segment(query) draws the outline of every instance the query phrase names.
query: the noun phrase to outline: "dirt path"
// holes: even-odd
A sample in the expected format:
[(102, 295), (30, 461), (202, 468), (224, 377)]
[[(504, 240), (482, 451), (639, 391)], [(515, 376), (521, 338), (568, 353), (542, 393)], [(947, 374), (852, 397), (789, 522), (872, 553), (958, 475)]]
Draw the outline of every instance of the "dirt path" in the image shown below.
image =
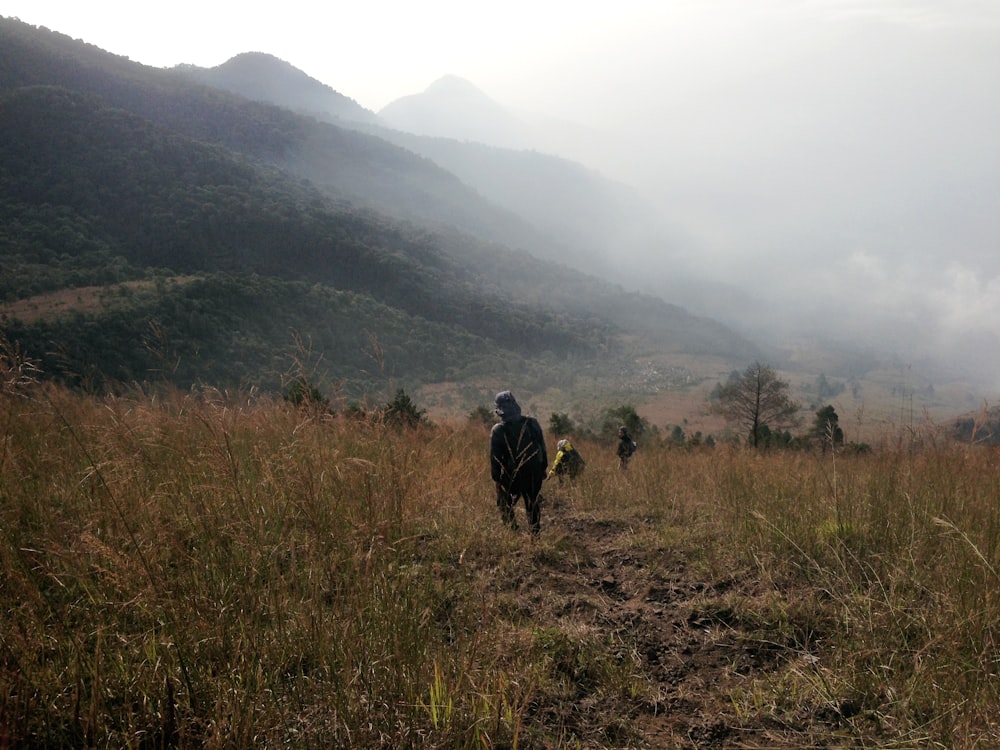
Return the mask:
[[(580, 633), (590, 643), (607, 644), (605, 659), (632, 660), (647, 683), (636, 695), (596, 696), (588, 690), (587, 659), (562, 656), (568, 682), (577, 682), (576, 694), (567, 699), (545, 698), (529, 721), (565, 728), (567, 735), (586, 739), (584, 747), (723, 748), (841, 748), (861, 746), (845, 730), (851, 706), (831, 706), (791, 711), (761, 704), (747, 710), (745, 697), (758, 680), (816, 660), (815, 656), (771, 637), (781, 629), (747, 616), (759, 606), (763, 612), (782, 595), (747, 573), (736, 571), (721, 580), (708, 580), (693, 571), (682, 554), (665, 547), (649, 547), (637, 539), (636, 527), (642, 520), (607, 521), (576, 511), (556, 498), (547, 502), (542, 520), (558, 554), (525, 545), (523, 575), (511, 583), (518, 607), (539, 627), (557, 626), (561, 633)], [(734, 601), (748, 602), (750, 606), (733, 607)]]

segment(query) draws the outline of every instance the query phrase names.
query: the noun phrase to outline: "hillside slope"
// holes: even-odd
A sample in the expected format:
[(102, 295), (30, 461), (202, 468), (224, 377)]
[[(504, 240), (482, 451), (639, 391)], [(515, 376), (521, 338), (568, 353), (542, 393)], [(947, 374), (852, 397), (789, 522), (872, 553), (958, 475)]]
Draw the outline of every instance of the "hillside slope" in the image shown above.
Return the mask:
[[(535, 255), (571, 264), (584, 272), (615, 278), (622, 256), (646, 255), (652, 248), (667, 249), (671, 241), (654, 210), (635, 191), (573, 161), (535, 150), (532, 130), (466, 80), (448, 75), (421, 93), (398, 99), (373, 116), (330, 102), (330, 87), (271, 55), (242, 54), (212, 69), (178, 68), (182, 74), (244, 96), (315, 115), (328, 122), (365, 132), (426, 158), (455, 176), (495, 205), (521, 218), (557, 241), (530, 246)], [(477, 139), (455, 137), (458, 132), (477, 133)]]
[[(620, 379), (638, 352), (651, 357), (684, 351), (742, 358), (753, 348), (714, 321), (696, 318), (656, 298), (637, 295), (452, 226), (401, 220), (399, 204), (391, 216), (290, 169), (290, 153), (309, 140), (340, 145), (312, 153), (343, 156), (349, 172), (367, 167), (371, 189), (406, 174), (419, 183), (419, 173), (456, 187), (454, 207), (468, 217), (488, 202), (457, 200), (469, 194), (454, 177), (432, 164), (408, 173), (407, 166), (427, 161), (377, 139), (178, 80), (49, 32), (3, 20), (1, 41), (15, 39), (0, 71), (0, 138), (6, 154), (0, 168), (0, 227), (5, 274), (0, 285), (4, 334), (44, 361), (47, 371), (83, 385), (141, 380), (155, 374), (182, 385), (198, 382), (279, 385), (283, 364), (295, 359), (297, 342), (307, 340), (341, 387), (363, 394), (374, 380), (413, 384), (502, 378), (538, 386), (553, 377), (569, 385), (575, 377)], [(41, 295), (95, 286), (104, 291), (61, 295), (62, 306), (42, 315), (18, 316), (14, 310), (46, 308)], [(402, 201), (432, 202), (432, 192), (407, 193), (405, 181), (395, 183)]]
[(352, 99), (309, 77), (290, 64), (266, 53), (245, 52), (214, 68), (204, 68), (192, 65), (177, 65), (173, 70), (187, 78), (258, 101), (276, 104), (300, 113), (337, 122), (379, 123), (379, 117)]
[(498, 209), (447, 171), (417, 155), (365, 133), (332, 125), (278, 106), (263, 103), (191, 81), (184, 73), (146, 67), (59, 34), (10, 19), (0, 19), (0, 44), (5, 52), (0, 68), (0, 91), (32, 85), (60, 86), (76, 92), (97, 96), (105, 105), (129, 111), (177, 133), (202, 142), (211, 143), (283, 169), (311, 181), (324, 191), (395, 216), (449, 225), (506, 245), (536, 251), (555, 241), (510, 212)]

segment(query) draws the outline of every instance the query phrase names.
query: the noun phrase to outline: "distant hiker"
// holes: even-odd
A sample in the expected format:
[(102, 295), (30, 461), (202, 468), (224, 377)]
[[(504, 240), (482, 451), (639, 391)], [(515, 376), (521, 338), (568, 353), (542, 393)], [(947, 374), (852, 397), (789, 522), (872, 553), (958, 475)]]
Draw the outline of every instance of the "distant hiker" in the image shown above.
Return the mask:
[(522, 416), (520, 407), (510, 391), (502, 391), (495, 396), (495, 413), (502, 421), (493, 426), (490, 439), (490, 453), (491, 475), (497, 489), (497, 504), (503, 521), (513, 529), (517, 528), (513, 506), (519, 497), (524, 499), (528, 524), (531, 532), (537, 534), (540, 530), (540, 492), (548, 463), (544, 436), (540, 424), (534, 417)]
[(618, 440), (617, 455), (619, 459), (621, 469), (625, 470), (637, 448), (637, 443), (633, 440), (626, 427), (623, 425), (618, 428)]
[(557, 452), (552, 466), (546, 478), (550, 479), (554, 476), (558, 476), (561, 482), (566, 475), (571, 479), (575, 479), (585, 467), (585, 461), (568, 439), (561, 439), (557, 444)]

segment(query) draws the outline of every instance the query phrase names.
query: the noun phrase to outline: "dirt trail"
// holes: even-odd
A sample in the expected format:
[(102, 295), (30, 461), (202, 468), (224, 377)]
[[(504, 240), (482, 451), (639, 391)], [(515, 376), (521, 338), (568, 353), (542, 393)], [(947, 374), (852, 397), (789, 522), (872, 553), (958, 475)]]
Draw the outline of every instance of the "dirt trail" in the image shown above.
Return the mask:
[(803, 708), (792, 714), (764, 707), (753, 711), (738, 708), (732, 696), (742, 696), (759, 679), (817, 658), (792, 645), (773, 642), (759, 622), (745, 622), (747, 609), (733, 607), (734, 600), (750, 598), (763, 610), (780, 595), (748, 573), (735, 572), (722, 580), (709, 580), (692, 569), (681, 554), (670, 549), (637, 543), (636, 528), (642, 519), (607, 521), (576, 511), (555, 497), (546, 502), (543, 513), (543, 534), (549, 534), (559, 554), (525, 546), (524, 574), (511, 583), (518, 607), (538, 627), (556, 626), (563, 632), (587, 634), (590, 642), (608, 644), (608, 658), (628, 659), (638, 666), (648, 683), (641, 695), (597, 698), (589, 692), (579, 665), (567, 664), (567, 676), (579, 683), (578, 695), (569, 700), (546, 700), (528, 720), (566, 729), (570, 735), (587, 738), (583, 747), (720, 748), (842, 748), (858, 746), (845, 729), (850, 706)]

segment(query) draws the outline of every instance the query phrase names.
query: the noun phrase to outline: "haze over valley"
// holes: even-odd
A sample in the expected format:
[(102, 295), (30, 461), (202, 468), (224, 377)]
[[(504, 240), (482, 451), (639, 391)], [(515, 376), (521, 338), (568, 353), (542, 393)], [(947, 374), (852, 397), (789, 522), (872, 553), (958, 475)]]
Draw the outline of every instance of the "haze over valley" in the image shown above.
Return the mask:
[[(936, 375), (996, 389), (1000, 370), (1000, 100), (1000, 60), (988, 29), (930, 29), (884, 18), (873, 30), (856, 18), (812, 48), (802, 40), (791, 58), (752, 66), (707, 90), (685, 91), (683, 80), (647, 80), (648, 91), (629, 90), (658, 116), (616, 106), (617, 124), (605, 116), (602, 129), (506, 108), (471, 82), (449, 74), (373, 113), (388, 130), (371, 130), (446, 167), (488, 197), (569, 242), (571, 262), (714, 318), (789, 352), (816, 340), (833, 349), (889, 352)], [(572, 160), (579, 172), (553, 158), (561, 178), (548, 185), (517, 171), (520, 159), (543, 160), (547, 154)], [(576, 202), (573, 185), (590, 181), (600, 185), (602, 210)], [(370, 127), (369, 110), (353, 113)], [(747, 48), (748, 60), (761, 51)]]
[[(738, 47), (723, 53), (746, 64), (719, 72), (719, 80), (693, 90), (694, 73), (661, 63), (639, 71), (610, 63), (627, 95), (592, 111), (592, 129), (510, 117), (505, 139), (454, 110), (477, 101), (436, 83), (422, 93), (390, 104), (379, 113), (403, 129), (444, 137), (534, 148), (571, 157), (637, 189), (658, 221), (608, 239), (606, 248), (623, 280), (775, 343), (818, 337), (843, 345), (893, 350), (905, 361), (946, 363), (949, 369), (995, 389), (1000, 363), (1000, 36), (995, 17), (976, 28), (941, 19), (873, 14), (849, 16), (804, 28), (794, 44), (763, 34), (757, 25), (736, 36)], [(635, 56), (655, 59), (656, 38), (640, 40)], [(707, 64), (719, 49), (702, 53)]]

